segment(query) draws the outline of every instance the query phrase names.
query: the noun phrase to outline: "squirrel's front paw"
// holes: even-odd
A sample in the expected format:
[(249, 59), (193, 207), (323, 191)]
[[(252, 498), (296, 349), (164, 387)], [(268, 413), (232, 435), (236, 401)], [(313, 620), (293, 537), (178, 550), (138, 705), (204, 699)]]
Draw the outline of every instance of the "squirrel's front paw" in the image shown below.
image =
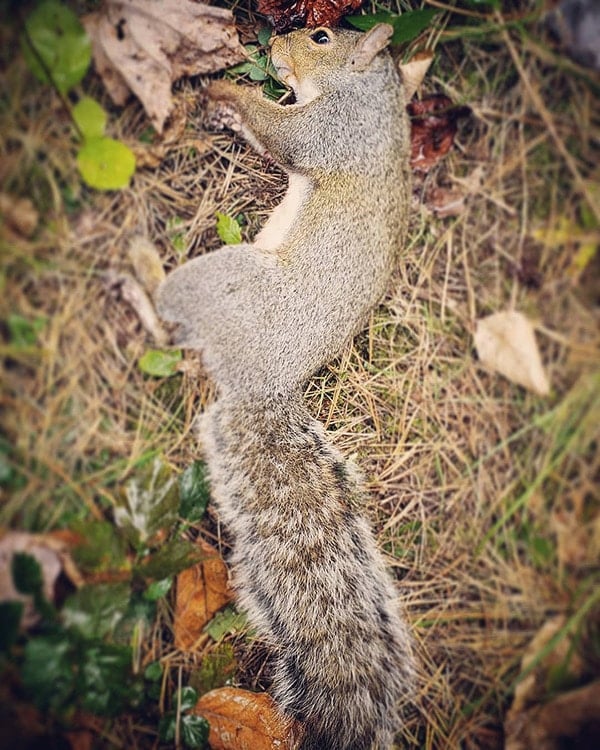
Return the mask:
[(211, 83), (203, 92), (203, 103), (205, 115), (205, 123), (210, 129), (221, 130), (226, 128), (238, 132), (241, 127), (241, 118), (235, 109), (236, 91), (236, 86), (229, 81), (219, 80)]

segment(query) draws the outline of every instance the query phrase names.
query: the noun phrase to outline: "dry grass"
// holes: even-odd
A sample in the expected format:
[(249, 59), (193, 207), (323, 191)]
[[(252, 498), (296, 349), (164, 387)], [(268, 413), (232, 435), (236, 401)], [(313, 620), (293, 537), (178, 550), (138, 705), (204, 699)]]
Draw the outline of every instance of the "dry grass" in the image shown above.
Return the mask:
[[(501, 747), (502, 725), (526, 644), (547, 619), (559, 612), (571, 617), (586, 607), (598, 582), (600, 497), (598, 444), (600, 417), (598, 310), (598, 255), (583, 271), (575, 266), (578, 232), (599, 243), (600, 81), (542, 50), (540, 37), (519, 34), (500, 25), (491, 35), (439, 45), (438, 61), (428, 86), (474, 108), (453, 152), (428, 180), (448, 184), (482, 167), (483, 184), (458, 217), (436, 220), (415, 200), (412, 238), (386, 299), (350, 350), (307, 385), (307, 399), (345, 453), (356, 455), (370, 482), (374, 523), (401, 582), (423, 665), (418, 709), (409, 718), (404, 735), (411, 746), (429, 749)], [(137, 231), (147, 232), (158, 245), (168, 268), (183, 262), (176, 235), (184, 235), (187, 257), (218, 248), (214, 212), (245, 215), (250, 236), (283, 191), (280, 176), (237, 140), (204, 132), (197, 122), (194, 88), (183, 84), (177, 96), (191, 123), (157, 169), (139, 170), (130, 189), (115, 195), (96, 195), (82, 188), (74, 171), (69, 126), (56, 99), (31, 81), (18, 59), (7, 71), (9, 99), (1, 112), (1, 173), (5, 191), (32, 198), (41, 215), (40, 227), (32, 239), (12, 234), (2, 239), (3, 269), (2, 321), (12, 313), (45, 320), (37, 346), (18, 350), (5, 335), (2, 402), (3, 429), (25, 481), (2, 498), (1, 524), (35, 530), (66, 526), (75, 518), (108, 516), (120, 486), (144, 457), (158, 450), (178, 469), (197, 456), (191, 426), (194, 415), (212, 396), (210, 384), (199, 378), (195, 358), (181, 377), (163, 383), (141, 375), (135, 363), (150, 343), (133, 313), (108, 284), (106, 272), (125, 268), (128, 238)], [(477, 363), (471, 336), (476, 318), (505, 308), (518, 308), (539, 322), (539, 340), (552, 385), (552, 395), (543, 400), (483, 370)], [(141, 660), (162, 657), (174, 674), (189, 674), (202, 657), (175, 653), (169, 639), (170, 612), (163, 611)], [(104, 734), (108, 746), (150, 747), (153, 732), (126, 721)], [(147, 125), (141, 112), (133, 103), (114, 120), (115, 132), (134, 142)], [(541, 242), (539, 230), (554, 231), (563, 221), (572, 236)]]

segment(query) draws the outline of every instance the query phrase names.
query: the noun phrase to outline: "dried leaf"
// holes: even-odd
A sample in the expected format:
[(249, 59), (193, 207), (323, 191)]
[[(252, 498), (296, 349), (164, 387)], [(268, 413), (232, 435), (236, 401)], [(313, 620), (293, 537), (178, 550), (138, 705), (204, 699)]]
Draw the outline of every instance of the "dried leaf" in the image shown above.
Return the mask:
[(281, 715), (271, 697), (265, 693), (254, 693), (237, 688), (225, 687), (210, 692), (202, 696), (192, 712), (202, 716), (209, 722), (210, 728), (209, 743), (212, 750), (272, 750), (276, 748), (282, 750), (295, 748), (300, 729), (299, 724)]
[(415, 54), (408, 63), (398, 65), (404, 83), (406, 100), (409, 101), (417, 91), (421, 85), (434, 58), (433, 52), (429, 51), (422, 51)]
[(503, 311), (477, 321), (474, 342), (479, 358), (484, 365), (500, 373), (513, 382), (533, 391), (540, 395), (547, 395), (549, 391), (549, 384), (544, 371), (531, 322), (523, 315), (516, 311)]
[(258, 0), (257, 7), (258, 12), (265, 15), (278, 33), (286, 32), (296, 27), (305, 26), (311, 28), (322, 26), (336, 26), (341, 18), (351, 11), (356, 10), (362, 5), (363, 0)]
[(409, 103), (407, 108), (411, 121), (411, 164), (413, 171), (427, 173), (450, 149), (453, 144), (457, 129), (458, 120), (470, 114), (470, 108), (463, 106), (453, 106), (449, 98), (440, 94), (434, 94)]
[(87, 15), (83, 21), (92, 43), (95, 66), (114, 102), (122, 106), (131, 91), (140, 99), (156, 130), (162, 132), (164, 125), (172, 110), (171, 84), (183, 76), (214, 72), (237, 63), (244, 58), (244, 51), (239, 41), (232, 14), (229, 10), (186, 0), (164, 0), (159, 3), (149, 3), (145, 0), (109, 0), (100, 12)]
[[(571, 740), (568, 746), (579, 746), (576, 741), (589, 727), (600, 712), (600, 681), (574, 690), (569, 688), (580, 685), (586, 674), (588, 665), (579, 652), (574, 634), (565, 631), (568, 621), (562, 616), (558, 616), (544, 623), (525, 650), (521, 665), (522, 673), (530, 671), (516, 686), (514, 700), (505, 720), (506, 750), (528, 750), (533, 747), (545, 750), (559, 750), (567, 740)], [(548, 696), (558, 688), (565, 692), (548, 702)]]
[[(25, 605), (23, 623), (26, 628), (37, 622), (38, 616), (31, 603), (31, 597), (20, 593), (15, 587), (12, 576), (12, 559), (15, 554), (24, 553), (34, 558), (41, 568), (43, 594), (48, 601), (54, 601), (54, 590), (58, 577), (62, 572), (71, 573), (76, 570), (74, 565), (68, 554), (67, 545), (59, 539), (49, 534), (31, 534), (23, 532), (7, 532), (0, 540), (0, 601), (23, 601)], [(82, 580), (77, 574), (74, 583), (78, 583)], [(64, 564), (68, 558), (68, 565)]]
[(21, 235), (25, 237), (31, 237), (37, 227), (38, 221), (38, 213), (30, 199), (26, 198), (18, 198), (7, 193), (0, 193), (0, 215), (2, 219), (2, 223), (6, 223), (13, 229)]
[(200, 540), (199, 546), (203, 556), (202, 562), (192, 568), (183, 571), (177, 576), (176, 587), (176, 598), (174, 622), (174, 635), (176, 648), (185, 651), (191, 650), (196, 642), (203, 634), (203, 628), (212, 619), (213, 615), (232, 599), (232, 593), (228, 585), (228, 573), (225, 564), (215, 549), (205, 541)]
[(423, 199), (423, 204), (441, 218), (461, 215), (465, 208), (467, 198), (478, 192), (482, 184), (483, 168), (480, 164), (466, 177), (461, 179), (454, 177), (455, 185), (451, 187), (444, 185), (434, 185), (426, 189)]

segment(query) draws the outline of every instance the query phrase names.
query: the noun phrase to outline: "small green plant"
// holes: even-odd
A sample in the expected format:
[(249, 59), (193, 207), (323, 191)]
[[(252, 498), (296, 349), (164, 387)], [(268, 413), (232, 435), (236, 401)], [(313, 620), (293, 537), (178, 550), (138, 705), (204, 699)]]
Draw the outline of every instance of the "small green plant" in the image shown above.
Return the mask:
[(435, 15), (440, 11), (430, 8), (404, 12), (400, 15), (384, 11), (373, 14), (365, 15), (347, 16), (346, 20), (356, 28), (366, 31), (381, 23), (390, 24), (394, 30), (391, 41), (391, 45), (398, 45), (410, 42), (429, 26)]
[(136, 167), (134, 153), (122, 142), (105, 136), (108, 113), (94, 100), (84, 95), (73, 108), (65, 95), (81, 82), (88, 70), (91, 62), (91, 41), (74, 12), (57, 0), (44, 0), (25, 19), (21, 42), (24, 56), (33, 74), (42, 82), (51, 84), (59, 94), (72, 118), (82, 143), (77, 154), (77, 165), (84, 182), (91, 187), (101, 190), (115, 190), (127, 187)]
[(216, 226), (218, 235), (222, 242), (228, 245), (238, 244), (242, 242), (242, 236), (240, 222), (235, 218), (223, 213), (217, 212), (216, 216), (217, 220)]
[[(158, 605), (171, 591), (174, 575), (198, 561), (200, 557), (196, 545), (182, 537), (183, 528), (200, 519), (207, 507), (209, 491), (204, 464), (195, 461), (178, 478), (160, 457), (154, 456), (138, 469), (135, 476), (125, 483), (115, 515), (116, 525), (104, 520), (82, 520), (70, 526), (82, 542), (71, 551), (79, 570), (93, 580), (98, 574), (104, 582), (84, 584), (68, 596), (60, 607), (47, 600), (43, 592), (43, 575), (38, 561), (28, 554), (16, 553), (12, 559), (12, 576), (15, 589), (32, 604), (38, 619), (35, 629), (25, 633), (21, 627), (24, 604), (20, 601), (0, 602), (0, 654), (2, 669), (17, 667), (25, 694), (40, 710), (60, 725), (67, 725), (74, 711), (79, 709), (98, 716), (113, 717), (125, 711), (157, 712), (156, 701), (161, 693), (162, 668), (159, 662), (152, 662), (143, 670), (134, 667), (136, 655), (154, 624)], [(186, 747), (203, 747), (208, 733), (207, 721), (186, 713), (197, 701), (195, 690), (184, 688), (175, 700), (180, 708), (165, 715), (160, 726), (161, 736), (178, 736)]]
[(257, 38), (258, 44), (245, 46), (248, 60), (227, 70), (227, 75), (240, 75), (247, 76), (251, 81), (263, 83), (263, 90), (266, 96), (272, 99), (278, 99), (285, 94), (286, 89), (277, 79), (275, 70), (265, 49), (269, 42), (272, 31), (268, 28), (263, 28), (258, 33)]

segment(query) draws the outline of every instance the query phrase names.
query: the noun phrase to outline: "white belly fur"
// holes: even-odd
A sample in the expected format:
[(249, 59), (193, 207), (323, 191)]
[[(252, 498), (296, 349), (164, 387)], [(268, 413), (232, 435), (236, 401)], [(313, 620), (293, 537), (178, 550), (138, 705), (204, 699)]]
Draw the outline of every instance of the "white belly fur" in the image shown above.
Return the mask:
[(289, 177), (288, 189), (282, 201), (273, 211), (265, 224), (254, 240), (254, 246), (265, 251), (274, 251), (278, 249), (286, 237), (310, 191), (311, 180), (303, 175), (291, 173)]

